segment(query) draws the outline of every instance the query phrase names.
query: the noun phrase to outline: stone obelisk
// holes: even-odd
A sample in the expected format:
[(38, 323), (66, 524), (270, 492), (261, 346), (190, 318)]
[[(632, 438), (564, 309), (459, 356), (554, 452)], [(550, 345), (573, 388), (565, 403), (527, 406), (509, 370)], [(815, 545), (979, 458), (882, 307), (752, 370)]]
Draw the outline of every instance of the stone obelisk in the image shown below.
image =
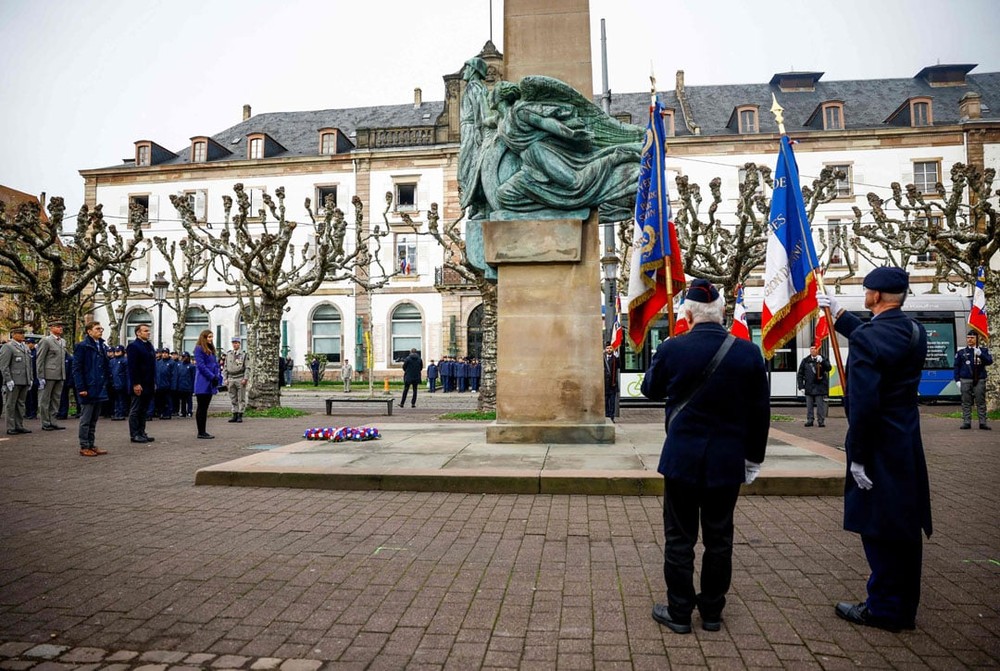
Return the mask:
[[(585, 219), (522, 219), (485, 221), (482, 229), (486, 260), (498, 269), (497, 421), (487, 428), (487, 443), (612, 443), (615, 439), (614, 425), (604, 417), (601, 305), (598, 221), (596, 209)], [(555, 0), (543, 3), (532, 0), (504, 0), (504, 79), (516, 82), (526, 75), (543, 75), (560, 79), (592, 99), (589, 0)]]

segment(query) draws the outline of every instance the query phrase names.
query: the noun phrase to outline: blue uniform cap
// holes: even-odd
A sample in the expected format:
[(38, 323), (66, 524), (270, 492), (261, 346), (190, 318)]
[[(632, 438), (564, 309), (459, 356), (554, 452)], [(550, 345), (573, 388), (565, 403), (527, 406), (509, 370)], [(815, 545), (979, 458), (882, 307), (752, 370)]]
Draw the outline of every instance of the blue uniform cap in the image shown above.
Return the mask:
[(864, 287), (871, 290), (889, 293), (903, 293), (907, 291), (908, 287), (908, 273), (897, 267), (881, 267), (873, 270), (866, 276), (863, 282)]
[(709, 303), (713, 302), (719, 298), (718, 290), (707, 280), (699, 278), (692, 281), (685, 296), (685, 300), (705, 303)]

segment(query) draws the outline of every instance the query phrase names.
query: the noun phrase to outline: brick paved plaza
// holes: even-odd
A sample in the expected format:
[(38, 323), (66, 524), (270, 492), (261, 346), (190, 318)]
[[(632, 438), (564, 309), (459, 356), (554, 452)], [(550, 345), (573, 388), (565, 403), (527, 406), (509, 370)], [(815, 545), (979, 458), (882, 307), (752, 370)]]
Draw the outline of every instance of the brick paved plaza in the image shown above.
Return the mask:
[[(102, 420), (96, 434), (108, 457), (78, 457), (73, 420), (65, 432), (35, 433), (0, 442), (0, 669), (163, 669), (184, 667), (262, 669), (418, 669), (533, 668), (540, 669), (791, 668), (996, 668), (1000, 663), (1000, 432), (957, 431), (958, 421), (937, 415), (953, 409), (928, 407), (923, 417), (933, 496), (935, 534), (925, 546), (923, 599), (916, 631), (897, 634), (855, 627), (834, 617), (834, 601), (863, 598), (867, 573), (859, 537), (841, 530), (842, 499), (834, 497), (746, 497), (738, 502), (734, 581), (721, 632), (676, 636), (650, 619), (651, 605), (663, 598), (661, 497), (535, 496), (194, 487), (196, 469), (249, 454), (249, 444), (295, 442), (305, 426), (329, 423), (320, 417), (286, 420), (251, 419), (240, 425), (210, 418), (214, 441), (194, 441), (193, 419), (150, 423), (153, 445), (129, 445), (125, 423)], [(800, 421), (778, 424), (782, 430), (841, 447), (844, 433), (843, 411), (835, 409), (826, 429), (805, 429)], [(405, 410), (388, 419), (371, 414), (339, 420), (356, 423), (433, 421), (440, 409)], [(661, 421), (661, 410), (624, 410), (623, 422)], [(775, 409), (801, 418), (801, 409)]]

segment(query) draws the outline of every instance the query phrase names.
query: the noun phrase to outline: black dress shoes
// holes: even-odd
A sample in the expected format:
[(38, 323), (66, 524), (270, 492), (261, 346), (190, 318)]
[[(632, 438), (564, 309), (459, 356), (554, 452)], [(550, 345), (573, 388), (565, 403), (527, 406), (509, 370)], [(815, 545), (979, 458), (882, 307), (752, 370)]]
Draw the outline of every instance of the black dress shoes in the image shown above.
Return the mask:
[(32, 431), (24, 428), (19, 428), (21, 429), (17, 429), (17, 433), (22, 434), (27, 434), (32, 433)]
[(980, 424), (979, 427), (980, 430), (991, 430), (991, 428), (989, 425), (985, 424)]
[(154, 442), (155, 440), (156, 439), (145, 434), (143, 434), (143, 438), (145, 438), (146, 442)]
[[(895, 633), (899, 633), (903, 627), (898, 623), (879, 617), (872, 615), (864, 602), (856, 604), (852, 604), (848, 602), (839, 602), (835, 607), (837, 616), (852, 623), (881, 629)], [(913, 628), (911, 625), (905, 628)]]
[(709, 619), (702, 617), (702, 626), (703, 630), (711, 632), (717, 632), (721, 630), (721, 618)]
[(19, 431), (15, 429), (16, 430), (8, 430), (5, 432), (9, 435), (19, 435), (20, 433)]
[(680, 634), (686, 634), (691, 632), (692, 628), (690, 622), (680, 622), (672, 619), (669, 613), (667, 605), (661, 604), (655, 604), (652, 610), (652, 616), (654, 620), (660, 624), (665, 626), (674, 632)]
[(206, 433), (199, 433), (197, 436), (198, 439), (214, 439), (214, 436), (210, 434)]
[(140, 435), (136, 435), (131, 438), (131, 442), (134, 443), (147, 443), (148, 441), (144, 436)]
[(43, 424), (41, 428), (45, 431), (65, 430), (65, 427), (53, 424)]

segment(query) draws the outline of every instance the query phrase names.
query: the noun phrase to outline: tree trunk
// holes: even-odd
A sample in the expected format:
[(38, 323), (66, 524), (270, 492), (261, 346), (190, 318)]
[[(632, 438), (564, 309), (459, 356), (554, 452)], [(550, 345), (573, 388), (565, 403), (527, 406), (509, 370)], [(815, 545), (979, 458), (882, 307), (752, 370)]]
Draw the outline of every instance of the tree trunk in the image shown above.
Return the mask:
[[(1000, 273), (987, 268), (984, 289), (986, 296), (986, 306), (988, 325), (988, 332), (996, 342), (1000, 342)], [(993, 411), (1000, 409), (1000, 361), (997, 361), (1000, 348), (990, 346), (990, 352), (994, 359), (994, 363), (986, 367), (987, 375), (987, 386), (986, 393), (988, 410)]]
[(248, 392), (248, 406), (253, 409), (262, 410), (280, 406), (280, 395), (278, 379), (281, 336), (281, 322), (287, 299), (277, 301), (263, 297), (258, 306), (257, 321), (251, 326), (254, 333), (253, 349), (250, 355), (251, 363), (250, 380)]
[(480, 288), (483, 304), (483, 319), (482, 324), (483, 334), (482, 349), (480, 358), (482, 369), (478, 402), (478, 411), (483, 412), (496, 411), (497, 340), (497, 286), (492, 283), (485, 283)]

